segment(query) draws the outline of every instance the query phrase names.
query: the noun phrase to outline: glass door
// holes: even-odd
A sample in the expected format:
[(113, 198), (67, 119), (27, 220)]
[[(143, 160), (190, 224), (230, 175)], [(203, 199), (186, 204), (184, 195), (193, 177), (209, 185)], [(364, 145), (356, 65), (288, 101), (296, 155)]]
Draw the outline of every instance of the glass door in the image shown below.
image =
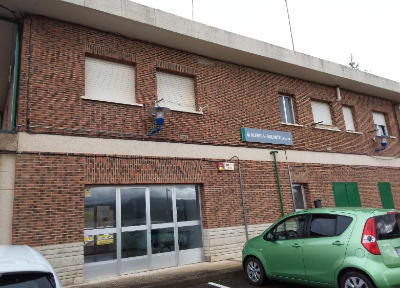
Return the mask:
[(120, 254), (117, 259), (121, 259), (120, 266), (120, 274), (135, 271), (148, 270), (148, 227), (148, 216), (147, 218), (148, 205), (146, 200), (148, 197), (148, 189), (144, 188), (120, 188), (120, 201), (120, 223), (116, 226), (120, 227), (120, 238), (119, 248)]
[(138, 187), (93, 187), (85, 190), (85, 220), (84, 243), (84, 281), (128, 273), (162, 268), (204, 261), (204, 251), (202, 241), (201, 212), (199, 192), (195, 185), (160, 186)]
[(117, 267), (117, 222), (116, 187), (100, 187), (85, 190), (85, 204), (84, 217), (85, 221), (84, 242), (84, 281), (99, 277), (99, 267), (101, 271), (103, 277), (116, 275), (118, 272)]
[(183, 265), (192, 263), (203, 262), (204, 260), (204, 252), (202, 238), (201, 213), (200, 198), (199, 192), (195, 185), (176, 185), (174, 190), (176, 199), (177, 229), (176, 231), (177, 235), (178, 257), (178, 265)]
[(151, 235), (150, 264), (151, 269), (156, 269), (175, 266), (177, 265), (176, 250), (176, 231), (175, 227), (176, 217), (175, 199), (173, 191), (171, 187), (159, 186), (150, 187), (150, 220), (151, 218), (150, 231)]

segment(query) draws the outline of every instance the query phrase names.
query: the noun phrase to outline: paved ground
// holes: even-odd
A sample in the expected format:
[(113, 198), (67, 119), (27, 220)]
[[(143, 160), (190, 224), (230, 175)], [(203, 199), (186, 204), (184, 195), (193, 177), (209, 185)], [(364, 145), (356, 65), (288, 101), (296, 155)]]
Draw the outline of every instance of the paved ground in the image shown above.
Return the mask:
[(218, 262), (206, 262), (182, 266), (137, 273), (101, 280), (89, 282), (81, 285), (70, 286), (68, 287), (81, 288), (134, 288), (138, 287), (145, 288), (155, 287), (160, 288), (171, 288), (196, 287), (199, 285), (213, 281), (235, 277), (241, 270), (241, 259), (232, 259)]

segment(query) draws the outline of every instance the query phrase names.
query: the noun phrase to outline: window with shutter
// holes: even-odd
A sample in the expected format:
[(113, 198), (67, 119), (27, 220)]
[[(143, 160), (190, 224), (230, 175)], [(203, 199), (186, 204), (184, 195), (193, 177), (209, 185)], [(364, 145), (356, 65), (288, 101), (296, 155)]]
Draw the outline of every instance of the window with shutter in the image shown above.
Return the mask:
[(173, 110), (188, 112), (196, 112), (195, 94), (194, 83), (194, 78), (158, 71), (157, 72), (157, 92), (158, 100), (163, 99), (160, 106), (165, 106)]
[(136, 104), (135, 91), (135, 70), (134, 66), (94, 58), (86, 57), (85, 62), (85, 94), (84, 98), (88, 99), (127, 104)]
[(314, 123), (322, 124), (327, 125), (333, 125), (331, 115), (330, 108), (329, 104), (324, 102), (318, 101), (311, 101), (312, 106), (312, 110), (314, 119)]
[(373, 112), (373, 118), (375, 126), (376, 132), (377, 132), (377, 136), (389, 136), (388, 131), (385, 120), (385, 117), (383, 113), (375, 112)]
[(343, 113), (345, 122), (346, 130), (347, 131), (355, 131), (355, 127), (352, 114), (352, 110), (351, 107), (349, 107), (343, 106)]

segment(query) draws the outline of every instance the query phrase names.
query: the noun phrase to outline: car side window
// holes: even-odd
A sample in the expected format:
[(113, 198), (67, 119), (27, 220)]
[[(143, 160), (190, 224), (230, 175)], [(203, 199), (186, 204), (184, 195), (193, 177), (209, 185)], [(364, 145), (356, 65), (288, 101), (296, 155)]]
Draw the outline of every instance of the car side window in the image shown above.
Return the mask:
[(352, 221), (352, 218), (346, 216), (327, 214), (313, 214), (311, 218), (310, 229), (310, 237), (329, 237), (336, 236), (341, 234), (345, 231)]
[(303, 228), (305, 223), (306, 217), (305, 215), (298, 215), (286, 219), (277, 225), (267, 234), (264, 237), (265, 240), (271, 240), (275, 241), (280, 240), (285, 240), (303, 238)]

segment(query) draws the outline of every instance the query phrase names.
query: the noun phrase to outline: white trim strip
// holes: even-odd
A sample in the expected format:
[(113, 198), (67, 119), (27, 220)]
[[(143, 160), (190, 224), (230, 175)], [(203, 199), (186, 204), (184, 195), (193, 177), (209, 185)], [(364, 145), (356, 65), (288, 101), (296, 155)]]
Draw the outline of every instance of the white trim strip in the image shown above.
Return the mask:
[[(165, 157), (182, 158), (205, 159), (224, 159), (228, 160), (236, 155), (240, 160), (255, 161), (266, 161), (270, 162), (275, 161), (270, 154), (271, 149), (205, 145), (163, 142), (144, 141), (134, 140), (108, 139), (40, 134), (30, 134), (22, 132), (18, 134), (18, 152), (29, 152), (74, 153), (139, 156), (148, 157)], [(288, 150), (279, 150), (277, 157), (277, 162), (304, 163), (313, 163), (338, 165), (388, 167), (400, 167), (400, 158), (336, 153)]]

